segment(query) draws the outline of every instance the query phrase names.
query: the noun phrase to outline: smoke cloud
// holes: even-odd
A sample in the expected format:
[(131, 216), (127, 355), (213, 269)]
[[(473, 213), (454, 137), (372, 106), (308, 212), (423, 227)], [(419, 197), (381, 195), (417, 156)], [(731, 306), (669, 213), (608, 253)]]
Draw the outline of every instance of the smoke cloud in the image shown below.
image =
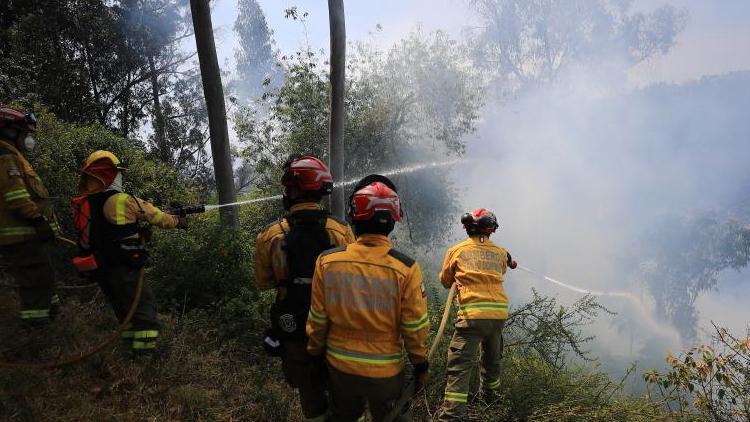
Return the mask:
[[(602, 320), (593, 329), (597, 337), (595, 348), (605, 362), (624, 369), (628, 360), (640, 360), (642, 365), (660, 365), (666, 352), (686, 346), (675, 327), (657, 317), (658, 311), (646, 288), (637, 281), (638, 267), (649, 259), (643, 246), (644, 236), (664, 219), (677, 219), (710, 212), (724, 218), (750, 215), (737, 214), (734, 205), (746, 198), (750, 184), (750, 124), (745, 113), (750, 105), (750, 72), (713, 77), (677, 85), (657, 85), (630, 92), (624, 86), (624, 78), (607, 78), (579, 69), (512, 101), (489, 104), (476, 137), (468, 142), (467, 156), (477, 161), (475, 165), (462, 167), (458, 181), (463, 209), (486, 207), (496, 212), (502, 226), (495, 238), (522, 264), (561, 281), (591, 290), (631, 292), (638, 300), (623, 298), (604, 298), (600, 301), (619, 315)], [(581, 294), (565, 290), (538, 277), (516, 271), (507, 276), (506, 287), (513, 302), (520, 303), (529, 296), (531, 287), (569, 303)], [(711, 318), (733, 327), (743, 327), (750, 319), (750, 310), (735, 301), (721, 311), (716, 292), (705, 295), (697, 302), (701, 326), (705, 328)], [(719, 290), (729, 276), (732, 292), (748, 294), (747, 272), (725, 271), (720, 278)]]

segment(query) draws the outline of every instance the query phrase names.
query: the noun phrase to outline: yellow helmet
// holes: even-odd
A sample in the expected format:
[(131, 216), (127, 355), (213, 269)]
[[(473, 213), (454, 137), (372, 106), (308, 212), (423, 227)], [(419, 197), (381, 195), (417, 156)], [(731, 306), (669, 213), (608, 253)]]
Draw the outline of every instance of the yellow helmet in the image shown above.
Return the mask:
[(112, 165), (119, 170), (124, 170), (125, 168), (120, 164), (122, 164), (119, 158), (113, 153), (109, 151), (103, 150), (98, 150), (89, 155), (86, 159), (81, 166), (81, 171), (84, 172), (95, 162), (105, 159), (110, 161)]
[(79, 183), (79, 194), (88, 194), (98, 192), (107, 188), (115, 179), (118, 173), (125, 169), (118, 157), (109, 151), (99, 150), (89, 155), (80, 167), (81, 177)]

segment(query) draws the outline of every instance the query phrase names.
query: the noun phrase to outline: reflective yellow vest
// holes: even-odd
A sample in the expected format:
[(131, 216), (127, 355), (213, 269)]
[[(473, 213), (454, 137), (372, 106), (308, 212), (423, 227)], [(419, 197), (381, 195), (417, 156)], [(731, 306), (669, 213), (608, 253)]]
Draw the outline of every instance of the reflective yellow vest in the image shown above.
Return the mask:
[(31, 221), (41, 216), (46, 217), (54, 230), (59, 233), (59, 228), (49, 202), (49, 193), (30, 163), (26, 159), (21, 152), (9, 143), (4, 141), (0, 141), (0, 195), (2, 199), (0, 203), (0, 245), (8, 245), (27, 241), (36, 237), (36, 231)]
[(387, 236), (367, 234), (359, 237), (356, 242), (347, 246), (326, 251), (318, 259), (313, 277), (312, 300), (306, 330), (308, 337), (308, 351), (315, 356), (325, 352), (328, 363), (341, 372), (372, 378), (383, 378), (395, 376), (403, 370), (405, 351), (413, 365), (425, 362), (427, 358), (427, 348), (426, 344), (429, 328), (426, 297), (419, 265), (411, 259), (392, 249)]
[(457, 288), (456, 300), (458, 309), (457, 315), (458, 319), (508, 319), (508, 298), (503, 287), (503, 278), (510, 260), (510, 255), (506, 250), (496, 245), (485, 236), (476, 235), (469, 238), (448, 249), (440, 274), (440, 280), (444, 287), (449, 288), (455, 281)]

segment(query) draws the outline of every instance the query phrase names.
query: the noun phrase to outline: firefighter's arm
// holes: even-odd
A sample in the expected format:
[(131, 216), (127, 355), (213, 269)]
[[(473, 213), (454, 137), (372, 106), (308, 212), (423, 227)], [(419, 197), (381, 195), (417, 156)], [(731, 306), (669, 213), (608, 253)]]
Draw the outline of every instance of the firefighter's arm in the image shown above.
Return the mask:
[(30, 220), (38, 219), (42, 217), (40, 210), (32, 200), (21, 173), (17, 161), (13, 155), (7, 154), (5, 155), (0, 155), (0, 192), (7, 207), (22, 218)]
[(261, 289), (270, 289), (275, 287), (276, 285), (271, 255), (272, 247), (272, 239), (267, 230), (258, 234), (255, 246), (255, 278), (257, 286)]
[(174, 215), (168, 214), (164, 212), (149, 202), (129, 195), (125, 206), (128, 208), (128, 212), (136, 216), (137, 221), (145, 221), (152, 225), (165, 229), (169, 229), (176, 228), (179, 223), (179, 217)]
[(427, 339), (429, 332), (429, 318), (427, 310), (427, 303), (423, 283), (421, 271), (419, 264), (415, 263), (410, 267), (405, 280), (401, 297), (401, 319), (400, 323), (402, 336), (404, 340), (404, 344), (410, 360), (413, 365), (421, 364), (427, 361)]
[(450, 288), (455, 281), (454, 262), (453, 258), (454, 254), (454, 249), (451, 248), (446, 252), (443, 264), (440, 273), (440, 280), (442, 285), (446, 288)]
[(504, 265), (504, 269), (503, 273), (505, 273), (505, 268), (510, 267), (508, 268), (514, 269), (517, 267), (517, 263), (516, 261), (512, 259), (511, 255), (506, 249), (505, 252), (507, 256), (507, 261), (505, 267)]
[(315, 266), (312, 284), (311, 304), (306, 326), (306, 333), (308, 337), (307, 352), (311, 355), (316, 356), (324, 354), (329, 324), (325, 300), (325, 289), (322, 264), (319, 257)]

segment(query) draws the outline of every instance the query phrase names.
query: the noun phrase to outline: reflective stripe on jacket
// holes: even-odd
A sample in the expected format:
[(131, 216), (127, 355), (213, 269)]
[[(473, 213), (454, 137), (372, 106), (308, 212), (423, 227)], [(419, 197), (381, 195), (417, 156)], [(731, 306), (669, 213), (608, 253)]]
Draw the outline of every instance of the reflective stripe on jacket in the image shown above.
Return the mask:
[(33, 225), (32, 220), (42, 216), (46, 218), (53, 229), (56, 233), (59, 229), (49, 202), (49, 194), (36, 172), (20, 151), (6, 141), (0, 141), (0, 245), (14, 244), (26, 241), (36, 237), (36, 231)]
[(167, 229), (175, 228), (179, 222), (178, 217), (164, 212), (147, 201), (141, 199), (125, 193), (118, 193), (109, 197), (105, 202), (103, 208), (103, 214), (107, 222), (120, 226), (140, 222), (147, 222), (152, 225)]
[[(258, 286), (262, 289), (268, 289), (275, 288), (282, 280), (286, 280), (288, 272), (286, 254), (282, 248), (284, 233), (289, 231), (289, 226), (285, 218), (270, 225), (257, 236), (255, 251), (255, 279)], [(329, 217), (326, 223), (326, 230), (329, 234), (332, 245), (341, 246), (354, 242), (355, 238), (349, 225), (333, 217)], [(321, 205), (312, 202), (293, 205), (289, 211), (322, 210)]]
[(427, 358), (427, 338), (429, 331), (429, 320), (420, 267), (411, 259), (391, 249), (389, 239), (384, 236), (367, 234), (359, 237), (356, 242), (344, 248), (339, 248), (324, 252), (318, 259), (313, 279), (312, 300), (306, 331), (309, 337), (308, 350), (313, 356), (326, 352), (328, 363), (341, 372), (373, 378), (383, 378), (397, 375), (403, 369), (404, 347), (412, 364), (424, 363)]
[(449, 288), (455, 282), (457, 286), (457, 294), (456, 298), (458, 310), (457, 315), (458, 319), (508, 319), (508, 298), (503, 287), (503, 279), (509, 262), (510, 256), (506, 250), (496, 245), (485, 236), (472, 236), (447, 250), (440, 274), (440, 280), (444, 287)]

